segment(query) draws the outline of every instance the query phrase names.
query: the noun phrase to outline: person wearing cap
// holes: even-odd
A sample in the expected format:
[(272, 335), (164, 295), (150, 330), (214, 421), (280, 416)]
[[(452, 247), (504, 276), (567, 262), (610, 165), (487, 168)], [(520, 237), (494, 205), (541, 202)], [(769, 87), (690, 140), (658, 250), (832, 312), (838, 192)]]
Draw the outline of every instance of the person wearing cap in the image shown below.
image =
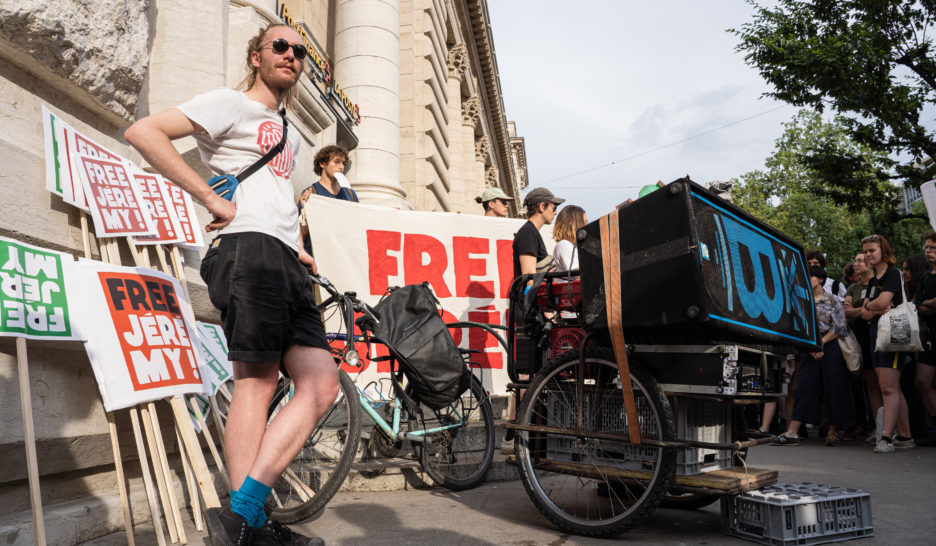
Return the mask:
[(491, 217), (508, 217), (508, 202), (514, 199), (507, 196), (500, 188), (494, 187), (490, 187), (485, 190), (480, 197), (476, 198), (476, 202), (482, 204), (484, 211), (484, 216)]
[(530, 191), (524, 200), (528, 221), (516, 232), (513, 244), (513, 261), (514, 277), (524, 274), (534, 274), (545, 265), (543, 260), (550, 257), (539, 231), (543, 225), (551, 224), (556, 215), (556, 208), (566, 200), (556, 197), (551, 191), (545, 188), (539, 187)]

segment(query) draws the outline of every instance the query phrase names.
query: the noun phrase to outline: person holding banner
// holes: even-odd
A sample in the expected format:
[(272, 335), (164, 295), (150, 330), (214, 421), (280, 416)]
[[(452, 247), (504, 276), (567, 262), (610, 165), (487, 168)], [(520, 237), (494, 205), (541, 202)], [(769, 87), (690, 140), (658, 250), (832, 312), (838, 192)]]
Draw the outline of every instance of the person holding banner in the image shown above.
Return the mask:
[(484, 216), (489, 217), (508, 217), (509, 211), (508, 206), (508, 202), (514, 199), (507, 196), (500, 188), (494, 187), (490, 187), (485, 190), (480, 197), (476, 198), (476, 202), (482, 205), (484, 212)]
[[(180, 106), (140, 119), (127, 130), (124, 137), (153, 167), (204, 204), (214, 217), (205, 230), (220, 232), (202, 261), (201, 272), (213, 304), (220, 310), (234, 372), (234, 390), (225, 433), (225, 447), (232, 491), (230, 508), (208, 510), (208, 529), (213, 544), (322, 544), (321, 540), (304, 537), (268, 519), (263, 508), (273, 485), (297, 453), (338, 392), (337, 369), (329, 353), (320, 314), (316, 309), (308, 270), (315, 272), (315, 263), (300, 245), (298, 215), (290, 179), (300, 141), (297, 132), (288, 133), (282, 108), (302, 72), (307, 51), (302, 38), (290, 26), (279, 24), (266, 27), (248, 42), (246, 92), (223, 88), (199, 95)], [(203, 161), (216, 176), (244, 171), (285, 141), (282, 150), (223, 199), (183, 160), (170, 141), (193, 134)], [(281, 363), (292, 379), (296, 394), (268, 425), (266, 410), (276, 388)]]

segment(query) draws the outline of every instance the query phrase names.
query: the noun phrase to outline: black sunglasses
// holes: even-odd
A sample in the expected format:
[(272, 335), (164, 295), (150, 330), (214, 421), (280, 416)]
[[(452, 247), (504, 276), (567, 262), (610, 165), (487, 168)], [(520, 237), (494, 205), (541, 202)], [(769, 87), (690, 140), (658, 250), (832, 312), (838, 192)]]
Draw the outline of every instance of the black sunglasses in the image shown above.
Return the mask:
[[(301, 44), (289, 44), (284, 38), (278, 38), (267, 43), (272, 45), (273, 52), (279, 55), (283, 54), (291, 47), (295, 58), (302, 61), (307, 55), (308, 51), (305, 45)], [(260, 49), (262, 49), (268, 44), (264, 44)]]

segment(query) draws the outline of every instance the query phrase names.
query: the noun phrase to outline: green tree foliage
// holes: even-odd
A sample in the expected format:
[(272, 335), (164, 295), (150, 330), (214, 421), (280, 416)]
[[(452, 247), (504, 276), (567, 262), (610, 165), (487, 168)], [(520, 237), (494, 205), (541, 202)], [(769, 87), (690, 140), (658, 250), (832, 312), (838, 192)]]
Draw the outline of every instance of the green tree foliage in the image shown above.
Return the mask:
[[(785, 127), (784, 133), (777, 142), (773, 154), (765, 161), (765, 169), (749, 172), (736, 179), (733, 197), (738, 205), (802, 244), (807, 249), (819, 248), (827, 254), (829, 275), (839, 278), (843, 268), (861, 248), (861, 238), (874, 233), (881, 234), (891, 242), (899, 259), (919, 252), (922, 244), (922, 234), (929, 230), (926, 220), (915, 218), (902, 218), (894, 212), (897, 195), (897, 188), (875, 174), (887, 164), (887, 155), (851, 140), (847, 126), (840, 116), (826, 122), (818, 112), (802, 109)], [(851, 175), (875, 188), (867, 189), (866, 199), (877, 194), (878, 203), (870, 202), (865, 211), (848, 208), (839, 194), (840, 188), (831, 186), (818, 172), (812, 159), (818, 146), (857, 159)]]
[[(862, 155), (820, 144), (812, 148), (805, 160), (816, 178), (825, 182), (823, 191), (838, 202), (857, 210), (878, 205), (883, 185), (866, 185), (870, 178), (900, 177), (913, 187), (936, 176), (936, 163), (923, 170), (916, 166), (924, 157), (936, 157), (936, 134), (925, 126), (923, 110), (936, 104), (936, 62), (931, 35), (936, 8), (934, 0), (905, 1), (893, 0), (776, 0), (768, 8), (749, 0), (755, 11), (753, 21), (731, 31), (741, 39), (737, 49), (775, 89), (767, 95), (798, 106), (806, 106), (821, 112), (827, 107), (845, 116), (838, 121), (855, 142), (868, 149), (888, 154), (872, 169), (861, 161)], [(891, 161), (892, 157), (907, 157), (906, 161)]]

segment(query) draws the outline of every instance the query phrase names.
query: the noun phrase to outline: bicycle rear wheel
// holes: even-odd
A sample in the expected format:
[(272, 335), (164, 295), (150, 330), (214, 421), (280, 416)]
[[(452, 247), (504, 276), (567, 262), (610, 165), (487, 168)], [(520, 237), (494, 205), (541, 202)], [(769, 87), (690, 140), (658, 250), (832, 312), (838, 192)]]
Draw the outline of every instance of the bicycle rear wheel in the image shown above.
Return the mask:
[[(597, 438), (589, 432), (627, 434), (627, 414), (623, 400), (620, 375), (613, 352), (605, 348), (587, 348), (585, 363), (579, 371), (579, 351), (570, 351), (559, 357), (537, 375), (523, 399), (518, 414), (518, 425), (576, 430), (580, 410), (583, 433), (578, 436), (526, 430), (516, 432), (516, 450), (521, 480), (529, 496), (540, 511), (558, 527), (576, 534), (597, 537), (612, 537), (630, 529), (649, 515), (660, 503), (671, 482), (675, 469), (675, 450), (645, 445), (634, 445), (627, 441)], [(642, 438), (664, 440), (674, 438), (674, 420), (670, 406), (656, 381), (633, 360), (630, 364), (631, 380)]]
[(411, 415), (411, 430), (425, 430), (459, 423), (461, 426), (425, 435), (425, 442), (413, 442), (414, 453), (427, 473), (437, 484), (452, 490), (464, 490), (474, 487), (482, 481), (492, 462), (494, 449), (494, 419), (490, 400), (479, 380), (472, 375), (469, 390), (447, 407), (437, 410), (420, 403), (421, 417)]
[[(335, 401), (321, 419), (303, 446), (274, 486), (266, 507), (271, 519), (284, 523), (291, 523), (309, 518), (321, 510), (336, 493), (348, 474), (359, 445), (361, 420), (357, 391), (353, 381), (346, 372), (339, 370), (339, 392)], [(270, 420), (288, 402), (290, 382), (286, 381), (276, 390), (269, 414)]]

